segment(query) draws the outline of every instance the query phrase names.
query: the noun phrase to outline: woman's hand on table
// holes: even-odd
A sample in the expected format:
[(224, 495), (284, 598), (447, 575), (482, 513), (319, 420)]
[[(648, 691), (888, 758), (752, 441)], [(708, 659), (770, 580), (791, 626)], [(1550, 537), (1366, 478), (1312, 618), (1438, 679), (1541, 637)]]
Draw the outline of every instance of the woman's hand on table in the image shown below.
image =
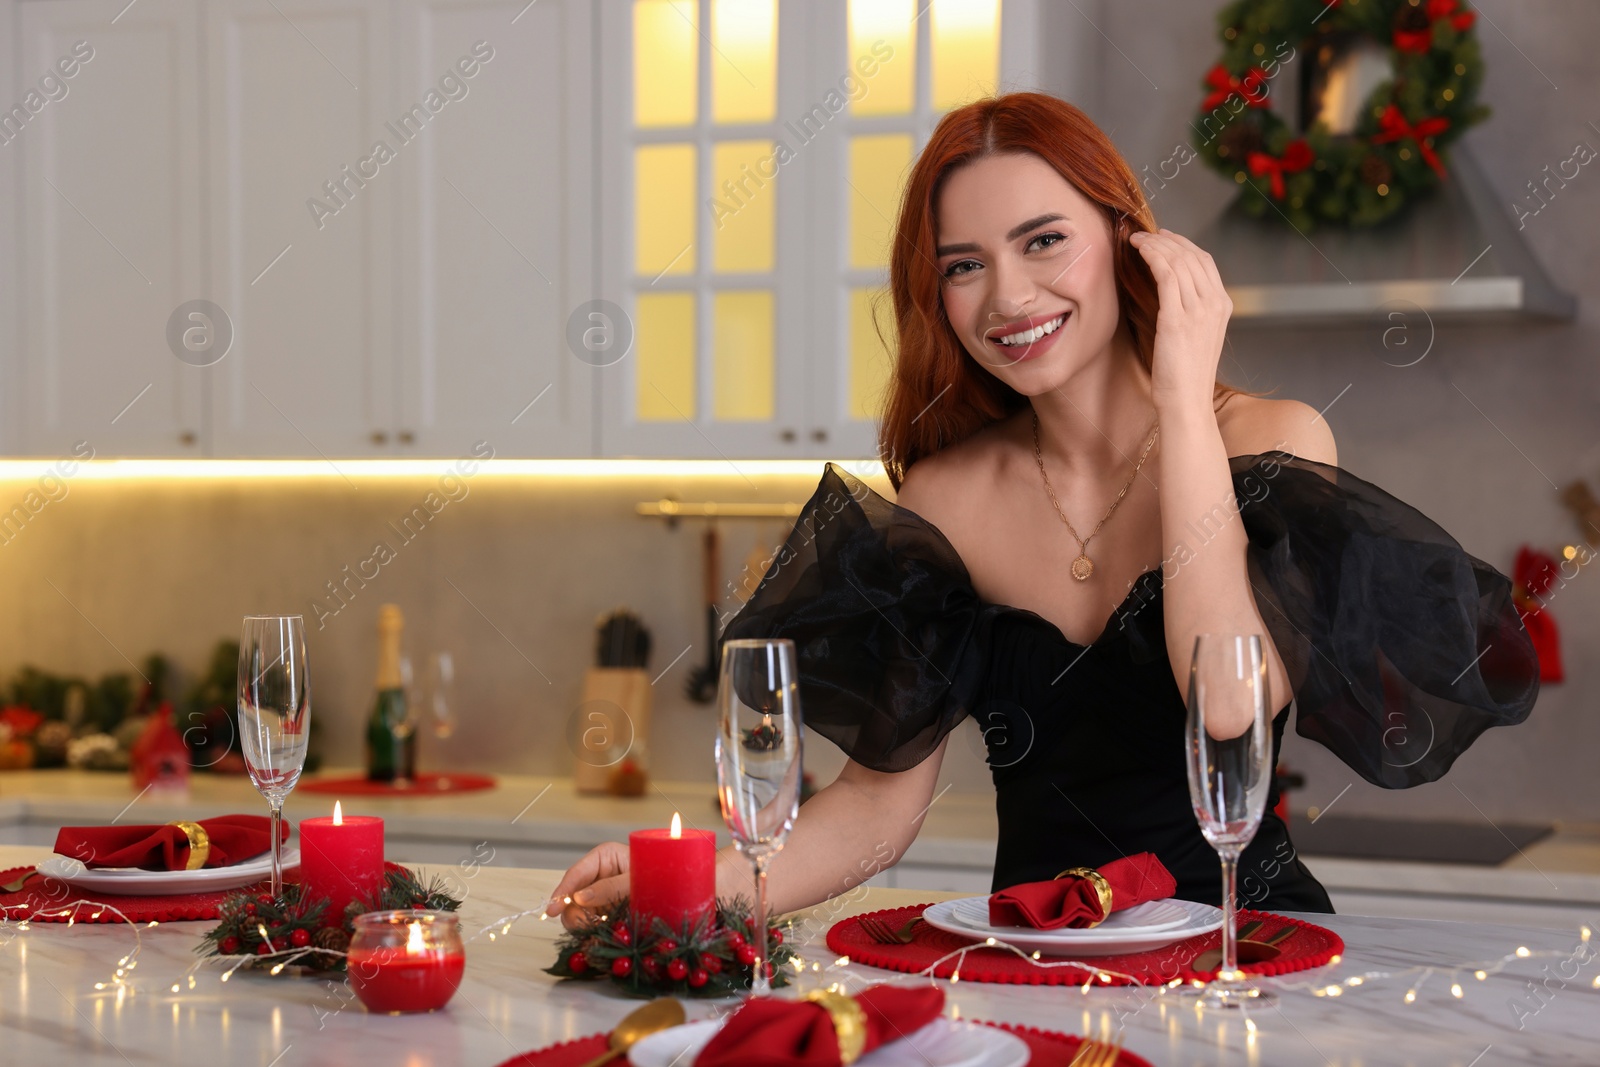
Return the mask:
[(592, 849), (564, 873), (545, 909), (546, 915), (559, 915), (564, 926), (570, 929), (593, 921), (594, 916), (607, 905), (629, 895), (628, 869), (629, 854), (627, 845), (616, 842), (605, 842)]

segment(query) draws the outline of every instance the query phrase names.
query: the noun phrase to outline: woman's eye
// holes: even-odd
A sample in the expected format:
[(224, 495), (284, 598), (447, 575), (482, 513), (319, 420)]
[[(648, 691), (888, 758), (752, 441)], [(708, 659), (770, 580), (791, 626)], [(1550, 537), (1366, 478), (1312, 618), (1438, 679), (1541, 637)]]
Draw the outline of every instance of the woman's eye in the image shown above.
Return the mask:
[(947, 267), (944, 273), (945, 278), (954, 278), (968, 273), (979, 268), (979, 264), (974, 260), (963, 260), (953, 263)]
[(1067, 240), (1064, 235), (1054, 232), (1048, 232), (1034, 237), (1027, 246), (1027, 251), (1043, 250), (1051, 248)]

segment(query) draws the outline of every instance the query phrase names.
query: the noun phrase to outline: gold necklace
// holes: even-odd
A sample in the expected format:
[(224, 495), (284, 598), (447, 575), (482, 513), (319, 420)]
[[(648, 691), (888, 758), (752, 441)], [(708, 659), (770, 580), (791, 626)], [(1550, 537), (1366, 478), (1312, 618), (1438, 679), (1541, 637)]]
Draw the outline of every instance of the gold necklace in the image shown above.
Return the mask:
[(1071, 576), (1080, 581), (1086, 580), (1093, 574), (1094, 564), (1086, 553), (1087, 544), (1098, 532), (1120, 503), (1133, 483), (1153, 447), (1159, 428), (1159, 418), (1155, 421), (1144, 449), (1129, 478), (1101, 520), (1087, 538), (1079, 537), (1064, 513), (1054, 492), (1045, 469), (1039, 435), (1040, 425), (1036, 410), (1033, 415), (1033, 437), (1036, 460), (1049, 498), (1061, 520), (1080, 544), (1080, 554), (1071, 565)]

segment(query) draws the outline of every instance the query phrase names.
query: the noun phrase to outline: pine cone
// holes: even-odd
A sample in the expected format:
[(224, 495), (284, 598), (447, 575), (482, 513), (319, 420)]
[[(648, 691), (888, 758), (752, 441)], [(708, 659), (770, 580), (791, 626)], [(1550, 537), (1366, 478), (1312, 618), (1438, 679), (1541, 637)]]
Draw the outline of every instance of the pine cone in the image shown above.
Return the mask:
[(1394, 21), (1394, 30), (1402, 32), (1418, 32), (1430, 29), (1431, 21), (1426, 11), (1421, 5), (1415, 5), (1408, 3), (1402, 3), (1396, 13)]
[(1363, 182), (1374, 187), (1391, 182), (1393, 177), (1392, 168), (1384, 158), (1376, 154), (1369, 154), (1363, 158), (1360, 167), (1360, 176)]
[(312, 937), (313, 944), (322, 949), (341, 953), (348, 951), (350, 943), (350, 935), (340, 928), (332, 927), (325, 927), (315, 932)]
[(1250, 153), (1261, 150), (1262, 138), (1259, 127), (1253, 122), (1234, 122), (1221, 134), (1219, 141), (1219, 155), (1243, 166)]

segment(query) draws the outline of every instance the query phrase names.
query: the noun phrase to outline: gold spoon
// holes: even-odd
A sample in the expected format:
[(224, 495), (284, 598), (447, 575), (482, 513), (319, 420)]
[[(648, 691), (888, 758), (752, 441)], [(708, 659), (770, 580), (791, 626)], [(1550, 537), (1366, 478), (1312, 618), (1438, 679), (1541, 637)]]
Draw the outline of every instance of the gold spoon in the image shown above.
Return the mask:
[(686, 1018), (682, 1004), (673, 997), (660, 997), (630, 1012), (609, 1034), (609, 1050), (581, 1067), (598, 1067), (626, 1054), (635, 1043), (652, 1034), (684, 1023)]
[[(1262, 941), (1241, 938), (1236, 942), (1238, 963), (1262, 962), (1276, 958), (1283, 951), (1277, 946), (1294, 933), (1297, 928), (1290, 924)], [(1197, 955), (1191, 964), (1191, 969), (1196, 972), (1214, 971), (1222, 962), (1222, 948), (1207, 949)]]

